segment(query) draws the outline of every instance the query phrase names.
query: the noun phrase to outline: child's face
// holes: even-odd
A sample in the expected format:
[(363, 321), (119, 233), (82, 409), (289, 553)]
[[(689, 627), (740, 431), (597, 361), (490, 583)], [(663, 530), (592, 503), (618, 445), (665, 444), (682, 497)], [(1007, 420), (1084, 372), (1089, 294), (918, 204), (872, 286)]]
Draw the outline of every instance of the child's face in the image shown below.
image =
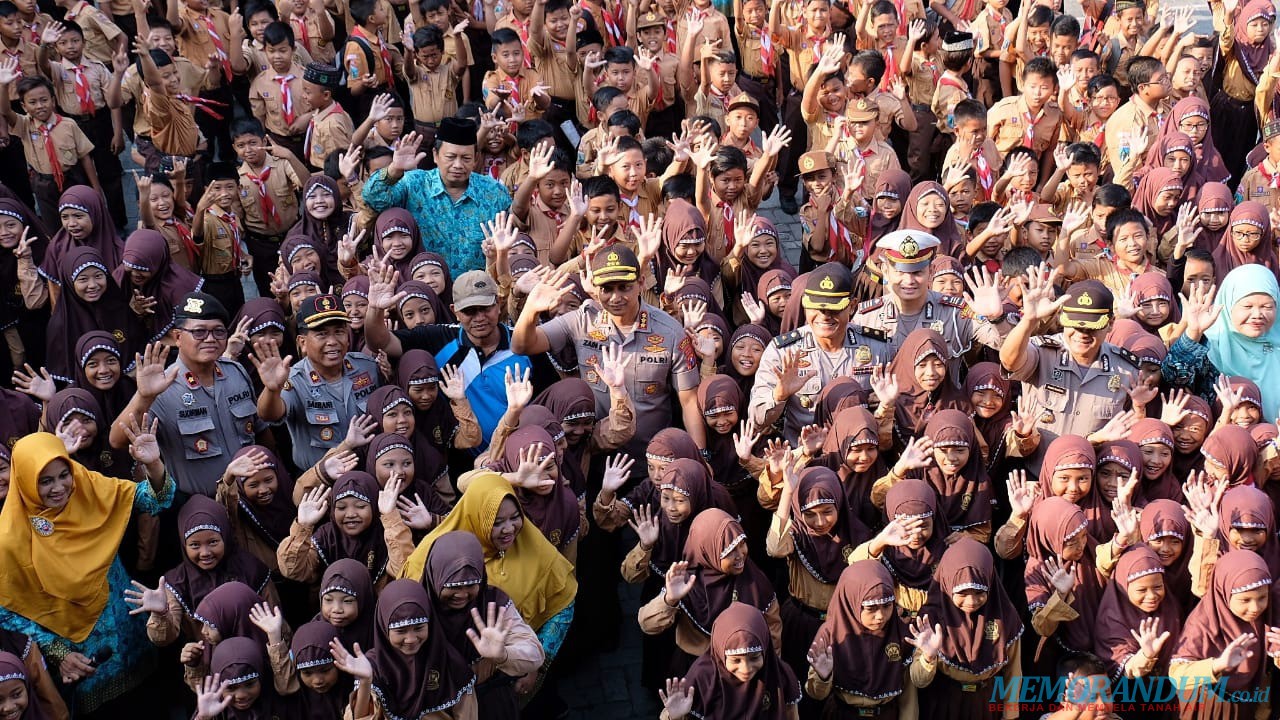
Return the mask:
[(1045, 50), (1048, 46), (1050, 34), (1049, 25), (1037, 27), (1027, 26), (1027, 40), (1029, 45), (1038, 52)]
[(172, 32), (166, 28), (153, 28), (148, 34), (148, 41), (153, 48), (163, 51), (171, 56), (176, 55), (176, 42)]
[(1201, 78), (1206, 76), (1213, 64), (1215, 53), (1215, 48), (1194, 47), (1187, 50), (1187, 53), (1196, 58), (1199, 65), (1199, 73)]
[(1116, 229), (1113, 239), (1113, 246), (1116, 256), (1132, 264), (1140, 264), (1146, 259), (1148, 239), (1147, 227), (1143, 224), (1136, 222), (1122, 224)]
[(874, 201), (875, 211), (878, 216), (888, 219), (896, 218), (900, 214), (902, 207), (902, 203), (901, 199), (882, 195), (876, 197)]
[(607, 63), (603, 80), (603, 84), (617, 88), (625, 93), (631, 91), (634, 81), (634, 63)]
[(569, 173), (561, 169), (554, 169), (548, 175), (538, 182), (536, 189), (541, 200), (551, 208), (556, 209), (563, 207), (567, 200), (571, 179)]
[(1169, 73), (1162, 67), (1154, 73), (1147, 84), (1143, 86), (1142, 90), (1148, 100), (1157, 101), (1168, 96), (1170, 89), (1171, 82)]
[(386, 234), (381, 241), (382, 248), (389, 258), (396, 260), (401, 260), (408, 256), (413, 249), (412, 237), (408, 233), (397, 231)]
[(331, 192), (318, 186), (305, 197), (305, 205), (307, 214), (318, 220), (324, 220), (330, 217), (336, 209), (336, 199)]
[(1043, 107), (1057, 92), (1056, 76), (1046, 76), (1036, 73), (1028, 73), (1023, 80), (1023, 92), (1029, 108), (1036, 109)]
[(952, 593), (951, 600), (956, 607), (966, 613), (971, 613), (976, 612), (984, 606), (988, 599), (988, 593), (975, 589), (967, 589), (959, 592)]
[(1098, 176), (1098, 169), (1096, 165), (1083, 163), (1069, 165), (1067, 172), (1067, 179), (1070, 186), (1077, 195), (1084, 196), (1093, 192), (1096, 187)]
[(523, 65), (523, 51), (520, 43), (517, 41), (495, 46), (490, 54), (496, 66), (505, 74), (513, 77), (519, 74)]
[(1140, 7), (1129, 7), (1119, 13), (1117, 19), (1124, 37), (1131, 40), (1137, 37), (1143, 32), (1145, 25), (1145, 10)]
[(1079, 43), (1078, 39), (1074, 36), (1070, 35), (1053, 35), (1051, 38), (1049, 54), (1055, 65), (1061, 66), (1069, 63), (1071, 54), (1075, 52), (1078, 47)]
[(54, 111), (54, 103), (53, 96), (46, 87), (36, 87), (29, 90), (22, 97), (22, 104), (28, 115), (40, 123), (48, 122)]
[(948, 194), (950, 198), (953, 210), (958, 213), (967, 214), (972, 208), (974, 203), (975, 189), (975, 184), (972, 179), (966, 178), (948, 189)]
[(176, 95), (183, 92), (182, 80), (180, 71), (176, 64), (171, 63), (159, 68), (161, 82), (167, 93), (172, 95)]
[(427, 24), (432, 25), (444, 31), (451, 29), (449, 13), (447, 7), (441, 7), (425, 11), (424, 18)]
[(264, 48), (264, 53), (272, 70), (278, 73), (284, 73), (290, 69), (292, 65), (294, 51), (292, 46), (287, 41), (275, 44), (267, 44)]
[(713, 177), (713, 187), (716, 194), (723, 201), (732, 203), (741, 196), (746, 182), (746, 174), (742, 169), (734, 168)]
[(1192, 57), (1184, 57), (1179, 59), (1175, 67), (1171, 80), (1172, 89), (1182, 94), (1187, 94), (1193, 91), (1196, 86), (1200, 81), (1199, 61)]
[(874, 121), (847, 121), (851, 136), (858, 145), (869, 145), (874, 138), (876, 126)]
[(240, 159), (254, 167), (260, 166), (266, 160), (266, 153), (263, 143), (263, 138), (250, 134), (233, 137), (233, 148)]
[(1181, 176), (1185, 177), (1187, 173), (1191, 168), (1192, 158), (1187, 152), (1180, 150), (1176, 150), (1167, 154), (1164, 159), (1164, 166), (1169, 169), (1173, 170)]
[(299, 671), (301, 683), (314, 693), (324, 694), (330, 691), (337, 683), (340, 676), (336, 667), (332, 663), (322, 666), (303, 669)]
[(405, 656), (413, 656), (424, 646), (429, 636), (429, 630), (427, 622), (408, 626), (393, 628), (388, 631), (388, 638), (392, 647)]
[(429, 46), (425, 47), (417, 48), (414, 51), (417, 62), (429, 71), (433, 72), (437, 70), (441, 64), (443, 59), (443, 52), (442, 48), (434, 46)]
[(964, 294), (964, 283), (960, 276), (952, 272), (943, 274), (935, 275), (933, 279), (931, 289), (944, 295), (960, 297)]
[(1111, 116), (1116, 110), (1120, 103), (1120, 96), (1118, 90), (1115, 86), (1109, 86), (1101, 89), (1094, 95), (1090, 99), (1090, 106), (1095, 115), (1101, 120), (1105, 120)]
[(819, 90), (819, 102), (824, 111), (828, 113), (842, 113), (847, 103), (846, 87), (842, 79), (837, 75), (823, 82)]
[(760, 234), (751, 238), (745, 251), (745, 255), (749, 262), (761, 269), (769, 268), (778, 257), (778, 247), (776, 238), (770, 235)]
[(762, 27), (767, 18), (767, 9), (764, 3), (759, 0), (751, 0), (742, 6), (743, 20), (751, 27)]
[(704, 251), (706, 246), (705, 238), (701, 230), (695, 229), (679, 240), (671, 254), (675, 260), (684, 265), (690, 265), (697, 261)]
[(322, 109), (328, 106), (331, 96), (329, 90), (317, 84), (305, 80), (302, 84), (302, 95), (310, 107), (314, 110)]
[(801, 176), (808, 195), (824, 195), (833, 192), (835, 188), (834, 183), (834, 175), (830, 169), (823, 169)]
[(1181, 192), (1177, 190), (1164, 190), (1158, 194), (1153, 204), (1153, 208), (1157, 215), (1164, 217), (1173, 214), (1177, 209), (1181, 196)]
[(84, 240), (93, 230), (92, 218), (84, 211), (69, 207), (60, 211), (59, 216), (62, 227), (68, 234), (71, 239), (78, 242)]
[(1013, 176), (1010, 185), (1015, 189), (1024, 192), (1033, 192), (1038, 181), (1039, 167), (1033, 163), (1028, 171), (1024, 174)]
[(274, 470), (270, 468), (266, 468), (246, 478), (243, 484), (243, 493), (246, 501), (253, 505), (263, 507), (269, 505), (273, 499), (279, 487), (278, 479)]
[(237, 195), (238, 185), (236, 181), (228, 179), (214, 180), (209, 187), (214, 203), (220, 208), (224, 210), (230, 209)]
[(727, 92), (735, 83), (737, 76), (737, 68), (731, 63), (711, 62), (708, 73), (710, 78), (711, 84), (719, 90)]
[(216, 568), (221, 562), (225, 554), (225, 547), (221, 533), (211, 530), (199, 530), (186, 537), (184, 544), (184, 551), (188, 560), (203, 571), (210, 571)]
[(971, 118), (963, 121), (957, 124), (956, 132), (958, 138), (963, 138), (968, 140), (972, 147), (979, 148), (986, 142), (988, 129), (986, 120), (981, 118)]
[(1097, 58), (1078, 58), (1071, 61), (1071, 67), (1076, 78), (1076, 88), (1083, 95), (1089, 81), (1099, 73), (1099, 64)]
[(563, 43), (567, 37), (571, 22), (571, 17), (568, 8), (561, 8), (551, 12), (547, 13), (545, 17), (545, 25), (548, 33), (552, 39), (558, 42)]
[(369, 17), (367, 23), (368, 27), (377, 30), (385, 28), (388, 21), (386, 10), (383, 4), (379, 2), (375, 5), (373, 13)]
[(0, 17), (0, 36), (6, 40), (15, 42), (20, 40), (22, 27), (21, 19), (19, 15), (15, 14), (4, 17)]
[(1153, 298), (1153, 299), (1140, 303), (1137, 308), (1137, 316), (1142, 323), (1149, 326), (1157, 326), (1161, 325), (1169, 318), (1170, 312), (1170, 305), (1169, 301), (1161, 298)]
[(172, 189), (163, 185), (153, 183), (150, 188), (148, 200), (150, 204), (152, 212), (156, 219), (162, 220), (166, 220), (173, 217), (174, 201), (174, 194)]
[(619, 205), (618, 199), (611, 195), (603, 195), (595, 197), (588, 198), (585, 219), (589, 226), (595, 228), (607, 229), (616, 223)]
[(1206, 119), (1197, 115), (1187, 115), (1178, 122), (1178, 130), (1189, 136), (1193, 143), (1198, 144), (1202, 142), (1207, 134), (1209, 125)]
[(1059, 229), (1058, 225), (1033, 221), (1026, 224), (1027, 244), (1046, 256), (1050, 253), (1057, 238)]
[(603, 53), (603, 46), (599, 43), (592, 43), (590, 44), (578, 46), (577, 51), (580, 63), (585, 63), (586, 58), (593, 53)]
[(1117, 208), (1100, 204), (1094, 204), (1091, 208), (1090, 213), (1090, 217), (1094, 227), (1097, 231), (1101, 233), (1105, 231), (1106, 223), (1109, 216), (1115, 212)]
[(404, 109), (400, 107), (394, 107), (389, 109), (386, 117), (376, 123), (376, 130), (381, 137), (388, 140), (397, 140), (402, 136), (406, 119)]
[(811, 31), (815, 31), (819, 32), (824, 31), (829, 27), (830, 19), (830, 4), (825, 0), (811, 0), (805, 7), (804, 14), (805, 20)]
[(14, 3), (23, 17), (29, 18), (36, 12), (37, 4), (36, 0), (14, 0)]
[(1273, 24), (1270, 20), (1263, 18), (1255, 18), (1247, 23), (1247, 34), (1252, 44), (1260, 44), (1264, 43), (1271, 32)]
[(317, 251), (312, 248), (306, 247), (301, 247), (293, 255), (290, 261), (290, 265), (293, 272), (321, 272), (321, 260)]
[(728, 134), (737, 138), (748, 138), (759, 125), (758, 113), (748, 107), (737, 107), (725, 115), (725, 124)]
[(410, 385), (407, 392), (413, 402), (416, 409), (421, 410), (426, 410), (430, 409), (438, 397), (439, 393), (438, 382), (423, 383), (425, 384)]
[(238, 684), (229, 686), (227, 690), (231, 699), (230, 707), (240, 711), (250, 710), (261, 694), (261, 683), (258, 677)]
[[(385, 486), (393, 474), (400, 473), (407, 481), (413, 477), (414, 467), (414, 459), (412, 453), (405, 449), (397, 448), (386, 452), (378, 458), (375, 467), (375, 476), (381, 486)], [(428, 323), (424, 323), (419, 321), (412, 325), (406, 319), (406, 327), (413, 327)], [(415, 298), (412, 302), (419, 302), (426, 305), (425, 301)], [(428, 304), (426, 312), (430, 313), (430, 308)]]
[(938, 229), (946, 218), (946, 214), (948, 209), (946, 199), (936, 192), (929, 192), (918, 200), (916, 208), (916, 217), (926, 230)]
[(873, 17), (873, 28), (876, 41), (878, 46), (886, 46), (894, 41), (899, 23), (896, 15), (891, 13), (880, 15)]
[(624, 193), (631, 194), (636, 192), (645, 178), (646, 165), (643, 153), (640, 149), (633, 148), (624, 152), (620, 160), (610, 166), (609, 173)]
[(291, 0), (290, 5), (291, 10), (294, 15), (300, 17), (305, 15), (308, 5), (307, 0)]
[(651, 53), (655, 54), (661, 51), (665, 41), (665, 28), (660, 26), (643, 28), (637, 32), (641, 45)]
[(783, 289), (772, 292), (766, 297), (766, 303), (768, 311), (775, 317), (781, 317), (784, 312), (791, 295), (791, 291)]
[(55, 45), (59, 53), (67, 60), (74, 63), (80, 61), (83, 55), (84, 39), (81, 35), (71, 32), (67, 32), (59, 39)]
[[(991, 418), (1003, 407), (1004, 399), (999, 393), (992, 389), (987, 388), (971, 393), (971, 403), (980, 418)], [(939, 278), (935, 277), (935, 281)]]
[(300, 305), (306, 298), (320, 294), (320, 290), (317, 285), (309, 284), (302, 284), (289, 290), (288, 296), (292, 311), (295, 315)]
[(416, 427), (416, 421), (413, 410), (408, 404), (400, 403), (384, 413), (382, 420), (382, 432), (396, 433), (406, 437), (411, 437)]
[(250, 36), (256, 41), (261, 44), (265, 28), (273, 22), (271, 16), (266, 11), (258, 12), (251, 16), (248, 22)]
[(738, 340), (730, 349), (730, 361), (738, 374), (747, 377), (753, 376), (758, 368), (760, 359), (764, 349), (763, 345), (756, 340), (749, 338)]
[[(987, 258), (999, 258), (1009, 237), (1009, 233), (1005, 232), (990, 236), (979, 250), (980, 254)], [(1013, 300), (1013, 294), (1016, 283), (1010, 285), (1009, 292), (1009, 298)], [(978, 232), (978, 228), (973, 231)]]

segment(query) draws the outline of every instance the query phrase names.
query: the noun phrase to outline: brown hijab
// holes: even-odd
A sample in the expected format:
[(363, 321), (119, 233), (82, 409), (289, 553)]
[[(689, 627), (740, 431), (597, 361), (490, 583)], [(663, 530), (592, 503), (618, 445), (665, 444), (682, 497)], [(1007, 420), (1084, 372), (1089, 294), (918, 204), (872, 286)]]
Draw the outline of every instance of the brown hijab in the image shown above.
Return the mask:
[(372, 690), (387, 717), (414, 718), (453, 707), (474, 688), (475, 677), (466, 661), (452, 646), (443, 633), (431, 628), (424, 646), (411, 656), (402, 653), (390, 644), (390, 631), (394, 628), (431, 622), (433, 617), (431, 600), (424, 587), (418, 582), (408, 579), (399, 579), (388, 584), (379, 596), (376, 611), (377, 632), (369, 659), (373, 667)]
[[(871, 501), (872, 485), (888, 471), (879, 449), (879, 426), (871, 412), (864, 407), (847, 407), (836, 413), (823, 448), (824, 454), (818, 461), (837, 473), (843, 487), (847, 501), (868, 528), (880, 527), (883, 523), (880, 512)], [(852, 448), (857, 446), (870, 446), (876, 449), (877, 457), (866, 471), (858, 472), (846, 464), (847, 457)]]
[[(737, 411), (738, 415), (745, 418), (746, 399), (737, 381), (725, 374), (716, 374), (703, 379), (699, 386), (697, 395), (700, 411), (703, 417), (731, 410)], [(714, 478), (718, 483), (731, 487), (739, 485), (745, 478), (745, 472), (738, 458), (733, 439), (733, 433), (720, 434), (707, 425), (705, 429), (707, 458), (711, 466)]]
[[(482, 546), (474, 534), (463, 531), (453, 531), (441, 535), (432, 546), (428, 554), (422, 582), (430, 594), (433, 605), (433, 617), (436, 621), (435, 632), (443, 632), (451, 646), (470, 663), (474, 663), (480, 656), (466, 634), (468, 630), (475, 630), (471, 614), (472, 610), (484, 613), (491, 602), (501, 609), (513, 604), (506, 593), (488, 583)], [(450, 607), (441, 598), (444, 589), (454, 587), (474, 586), (479, 586), (479, 592), (467, 607), (455, 609)]]
[[(685, 679), (694, 689), (692, 716), (709, 720), (737, 720), (741, 718), (753, 718), (757, 720), (782, 720), (788, 716), (788, 706), (797, 705), (801, 699), (801, 686), (792, 670), (773, 648), (768, 626), (760, 610), (743, 602), (733, 602), (714, 620), (709, 650), (694, 661)], [(755, 653), (763, 653), (764, 666), (745, 684), (726, 669), (727, 656)]]
[(870, 559), (855, 561), (842, 571), (829, 604), (826, 618), (815, 636), (815, 643), (824, 642), (832, 648), (834, 658), (833, 685), (841, 691), (877, 701), (900, 695), (903, 691), (904, 667), (910, 662), (911, 654), (907, 649), (903, 624), (895, 611), (883, 628), (874, 632), (861, 623), (860, 616), (862, 608), (895, 603), (895, 587), (893, 575), (880, 563)]
[[(643, 482), (622, 502), (634, 511), (641, 505), (649, 505), (659, 523), (659, 537), (650, 554), (650, 568), (657, 575), (665, 575), (671, 564), (681, 559), (689, 534), (693, 518), (708, 508), (718, 508), (732, 515), (736, 515), (733, 501), (724, 487), (713, 481), (705, 463), (686, 457), (680, 457), (667, 464), (658, 480), (649, 479)], [(691, 507), (690, 517), (678, 524), (672, 523), (660, 507), (660, 497), (663, 490), (682, 495), (687, 499)]]
[[(797, 557), (809, 573), (819, 582), (830, 585), (835, 583), (847, 564), (847, 559), (855, 547), (870, 539), (871, 533), (858, 518), (848, 501), (838, 476), (828, 468), (814, 465), (800, 472), (797, 486), (791, 498), (791, 517), (790, 532)], [(836, 513), (836, 524), (826, 533), (821, 535), (814, 533), (803, 520), (803, 512), (821, 505), (832, 505)]]
[[(1181, 610), (1178, 598), (1170, 590), (1168, 572), (1154, 551), (1143, 543), (1127, 549), (1120, 558), (1103, 592), (1098, 611), (1094, 650), (1096, 654), (1107, 662), (1113, 676), (1121, 672), (1128, 659), (1138, 652), (1139, 646), (1130, 631), (1138, 629), (1141, 622), (1149, 617), (1159, 619), (1159, 632), (1169, 632), (1172, 639), (1177, 637), (1181, 623)], [(1154, 574), (1165, 576), (1166, 593), (1156, 612), (1148, 613), (1131, 603), (1127, 595), (1129, 583)], [(1166, 674), (1174, 643), (1166, 642), (1158, 659), (1156, 674)]]
[(932, 522), (932, 534), (923, 547), (916, 549), (908, 545), (886, 548), (880, 558), (901, 584), (915, 589), (926, 590), (932, 578), (934, 570), (946, 547), (947, 528), (944, 519), (938, 509), (937, 492), (925, 481), (908, 478), (898, 482), (887, 493), (884, 507), (886, 516), (891, 520), (898, 517), (924, 518), (927, 524)]
[[(1027, 535), (1026, 548), (1028, 557), (1024, 573), (1027, 600), (1032, 612), (1047, 604), (1054, 591), (1044, 564), (1046, 559), (1060, 557), (1063, 548), (1070, 539), (1087, 530), (1090, 524), (1083, 510), (1061, 497), (1054, 496), (1040, 500), (1033, 509)], [(1066, 649), (1077, 651), (1088, 651), (1093, 649), (1092, 627), (1090, 620), (1096, 617), (1103, 581), (1095, 567), (1095, 541), (1091, 535), (1086, 541), (1084, 556), (1075, 563), (1076, 586), (1071, 595), (1070, 606), (1080, 614), (1078, 620), (1060, 623), (1055, 636)]]
[(1212, 462), (1226, 469), (1230, 485), (1253, 485), (1255, 481), (1254, 473), (1258, 455), (1258, 448), (1249, 430), (1236, 425), (1225, 425), (1214, 429), (1208, 436), (1202, 445), (1201, 452), (1207, 462)]
[(1005, 375), (997, 362), (980, 362), (971, 367), (965, 379), (965, 396), (971, 398), (974, 393), (986, 390), (994, 391), (1000, 398), (1002, 403), (1000, 408), (991, 418), (983, 418), (978, 415), (975, 407), (972, 417), (974, 425), (985, 441), (988, 449), (988, 471), (1005, 456), (1006, 452), (1004, 445), (1005, 433), (1011, 423), (1011, 411), (1013, 403), (1011, 382)]
[[(900, 228), (906, 230), (915, 230), (932, 234), (942, 242), (937, 253), (945, 255), (957, 255), (966, 245), (951, 208), (951, 202), (945, 189), (939, 182), (927, 181), (915, 185), (904, 203)], [(920, 201), (929, 194), (937, 194), (943, 199), (946, 209), (941, 224), (936, 228), (927, 228), (917, 216), (917, 207)]]
[[(1141, 448), (1148, 445), (1162, 445), (1168, 448), (1172, 457), (1175, 447), (1174, 435), (1170, 427), (1158, 419), (1149, 417), (1138, 421), (1131, 429), (1128, 438)], [(1181, 502), (1183, 498), (1181, 484), (1174, 475), (1172, 461), (1169, 466), (1159, 478), (1150, 481), (1143, 473), (1141, 479), (1142, 493), (1148, 500), (1161, 499), (1168, 499)]]
[(824, 386), (818, 394), (816, 403), (814, 407), (814, 424), (822, 426), (831, 424), (837, 413), (846, 408), (860, 406), (866, 408), (869, 398), (869, 390), (855, 378), (842, 376), (832, 380)]
[(944, 409), (958, 409), (969, 411), (969, 400), (950, 381), (949, 377), (944, 379), (940, 387), (930, 391), (921, 386), (915, 375), (915, 367), (931, 355), (936, 355), (945, 365), (950, 359), (950, 353), (943, 337), (936, 331), (929, 328), (917, 328), (906, 337), (890, 365), (890, 369), (898, 383), (900, 390), (895, 409), (895, 432), (903, 444), (910, 438), (920, 435), (933, 414)]
[(976, 430), (967, 413), (956, 409), (941, 410), (931, 418), (925, 428), (925, 435), (933, 441), (934, 447), (964, 447), (969, 449), (968, 460), (955, 476), (947, 476), (935, 462), (923, 471), (924, 478), (938, 492), (940, 509), (950, 532), (958, 532), (990, 523), (992, 519), (992, 505), (994, 498), (990, 480), (984, 467)]
[[(549, 493), (541, 494), (522, 488), (517, 488), (516, 493), (527, 517), (539, 529), (552, 545), (559, 549), (575, 541), (580, 529), (580, 510), (576, 495), (563, 477), (559, 477)], [(501, 472), (514, 472), (520, 466), (520, 454), (535, 446), (541, 446), (539, 461), (548, 456), (556, 454), (556, 442), (546, 430), (536, 425), (522, 426), (509, 435), (504, 445), (502, 462), (498, 465)]]
[(1183, 541), (1183, 549), (1179, 556), (1166, 567), (1166, 587), (1168, 591), (1176, 594), (1183, 609), (1189, 608), (1195, 604), (1191, 591), (1192, 581), (1189, 566), (1192, 549), (1192, 528), (1181, 505), (1171, 500), (1154, 500), (1142, 508), (1140, 520), (1140, 533), (1142, 541), (1150, 546), (1155, 541), (1165, 537), (1173, 537)]
[[(943, 642), (939, 656), (939, 662), (968, 673), (982, 676), (1007, 664), (1024, 629), (1018, 612), (995, 573), (993, 556), (986, 546), (967, 536), (958, 539), (943, 554), (927, 594), (926, 602), (919, 614), (927, 615), (931, 622), (941, 624)], [(952, 594), (970, 589), (988, 593), (987, 602), (975, 612), (967, 613), (955, 605)]]
[(693, 588), (680, 604), (681, 609), (698, 630), (709, 636), (715, 619), (736, 602), (744, 602), (762, 612), (768, 609), (776, 600), (772, 586), (763, 572), (748, 558), (741, 573), (734, 575), (724, 573), (719, 562), (740, 544), (746, 542), (746, 535), (740, 523), (726, 512), (715, 507), (700, 512), (692, 521), (683, 554), (697, 580)]
[(1280, 572), (1280, 539), (1276, 535), (1276, 525), (1274, 507), (1270, 497), (1263, 491), (1250, 485), (1241, 485), (1228, 489), (1223, 495), (1219, 511), (1219, 527), (1220, 541), (1227, 551), (1232, 547), (1229, 542), (1231, 528), (1252, 529), (1260, 529), (1265, 531), (1265, 540), (1261, 548), (1254, 551), (1266, 561), (1269, 571), (1273, 576)]
[[(1213, 249), (1214, 267), (1218, 285), (1221, 286), (1227, 274), (1238, 266), (1252, 263), (1263, 265), (1274, 273), (1279, 268), (1268, 210), (1264, 205), (1256, 201), (1242, 201), (1232, 210), (1227, 226), (1217, 246)], [(1260, 242), (1253, 250), (1246, 252), (1239, 249), (1234, 242), (1232, 229), (1240, 223), (1263, 233)]]
[(662, 245), (656, 258), (659, 282), (674, 270), (688, 270), (690, 278), (699, 278), (706, 282), (709, 288), (713, 286), (720, 273), (719, 264), (712, 260), (705, 248), (690, 266), (686, 266), (676, 259), (674, 251), (678, 244), (691, 233), (705, 241), (707, 237), (707, 221), (696, 207), (684, 200), (677, 199), (668, 203), (662, 227)]
[[(1172, 654), (1173, 661), (1193, 662), (1217, 657), (1232, 640), (1245, 633), (1254, 633), (1263, 643), (1274, 612), (1274, 591), (1271, 607), (1252, 622), (1246, 622), (1232, 613), (1228, 604), (1232, 595), (1261, 587), (1271, 587), (1273, 579), (1265, 561), (1257, 554), (1249, 551), (1233, 550), (1221, 556), (1214, 567), (1211, 587), (1187, 618)], [(1237, 670), (1226, 678), (1227, 689), (1236, 690), (1255, 687), (1264, 681), (1269, 659), (1262, 648), (1258, 648)]]
[(1091, 477), (1090, 490), (1074, 503), (1084, 512), (1088, 522), (1090, 535), (1099, 542), (1109, 541), (1116, 529), (1110, 514), (1110, 510), (1097, 485), (1096, 474), (1097, 461), (1094, 449), (1086, 439), (1077, 435), (1063, 435), (1053, 440), (1044, 452), (1039, 479), (1041, 493), (1039, 502), (1054, 496), (1052, 489), (1052, 476), (1057, 470), (1072, 469), (1088, 469)]

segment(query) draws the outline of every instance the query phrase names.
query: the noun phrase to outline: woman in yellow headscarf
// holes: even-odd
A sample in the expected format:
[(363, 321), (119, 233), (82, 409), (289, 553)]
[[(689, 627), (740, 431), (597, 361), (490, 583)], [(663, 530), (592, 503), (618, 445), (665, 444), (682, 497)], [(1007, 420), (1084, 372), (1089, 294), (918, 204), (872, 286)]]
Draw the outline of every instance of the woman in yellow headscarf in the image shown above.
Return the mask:
[[(450, 531), (465, 531), (476, 535), (483, 548), (488, 582), (507, 593), (523, 617), (537, 634), (546, 654), (545, 671), (560, 648), (572, 620), (577, 583), (572, 566), (525, 516), (512, 487), (501, 475), (493, 472), (481, 472), (474, 475), (458, 503), (448, 515), (419, 545), (406, 562), (401, 576), (421, 581), (429, 552), (436, 539)], [(536, 677), (531, 674), (517, 682), (516, 691), (526, 695), (534, 689)]]
[(136, 482), (108, 477), (92, 471), (71, 459), (60, 437), (45, 432), (25, 436), (13, 446), (10, 489), (0, 514), (0, 628), (25, 633), (36, 641), (53, 671), (66, 683), (73, 682), (77, 712), (87, 713), (132, 689), (150, 674), (154, 648), (146, 637), (144, 618), (132, 616), (123, 596), (131, 581), (118, 557), (119, 544), (134, 511), (156, 514), (169, 506), (176, 486), (161, 461), (153, 421), (148, 428), (130, 423), (130, 453), (150, 482)]

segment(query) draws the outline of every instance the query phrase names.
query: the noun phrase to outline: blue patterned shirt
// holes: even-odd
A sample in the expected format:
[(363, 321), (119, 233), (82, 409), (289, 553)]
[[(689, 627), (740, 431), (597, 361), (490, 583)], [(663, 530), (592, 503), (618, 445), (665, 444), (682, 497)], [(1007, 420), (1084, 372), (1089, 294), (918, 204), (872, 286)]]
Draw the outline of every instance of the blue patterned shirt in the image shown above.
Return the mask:
[(387, 184), (384, 169), (375, 172), (363, 186), (365, 204), (378, 213), (391, 207), (403, 207), (413, 215), (419, 226), (425, 250), (439, 253), (447, 259), (453, 277), (470, 270), (484, 270), (486, 265), (481, 246), (484, 237), (480, 223), (491, 221), (498, 212), (509, 209), (512, 197), (501, 183), (485, 175), (473, 173), (465, 194), (455, 201), (444, 188), (438, 168), (429, 171), (413, 170), (408, 172), (395, 184)]

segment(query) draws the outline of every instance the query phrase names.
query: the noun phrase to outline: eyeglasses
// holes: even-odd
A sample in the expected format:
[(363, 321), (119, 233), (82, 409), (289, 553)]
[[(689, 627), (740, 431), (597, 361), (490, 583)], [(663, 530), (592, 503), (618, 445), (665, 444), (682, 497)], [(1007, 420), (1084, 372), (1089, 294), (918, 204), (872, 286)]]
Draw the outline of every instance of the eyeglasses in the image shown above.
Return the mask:
[(228, 336), (228, 331), (226, 327), (206, 328), (184, 328), (178, 328), (184, 332), (190, 334), (192, 338), (198, 341), (203, 341), (212, 335), (215, 340), (225, 340)]
[(1180, 123), (1179, 127), (1185, 130), (1203, 131), (1208, 129), (1208, 123), (1201, 121), (1202, 122), (1190, 123)]
[(1092, 101), (1097, 102), (1110, 104), (1115, 103), (1119, 103), (1120, 99), (1118, 95), (1106, 95), (1102, 96), (1095, 96)]
[(1261, 239), (1262, 235), (1261, 231), (1251, 230), (1243, 230), (1235, 228), (1232, 228), (1233, 235), (1242, 239), (1251, 240), (1257, 240)]

